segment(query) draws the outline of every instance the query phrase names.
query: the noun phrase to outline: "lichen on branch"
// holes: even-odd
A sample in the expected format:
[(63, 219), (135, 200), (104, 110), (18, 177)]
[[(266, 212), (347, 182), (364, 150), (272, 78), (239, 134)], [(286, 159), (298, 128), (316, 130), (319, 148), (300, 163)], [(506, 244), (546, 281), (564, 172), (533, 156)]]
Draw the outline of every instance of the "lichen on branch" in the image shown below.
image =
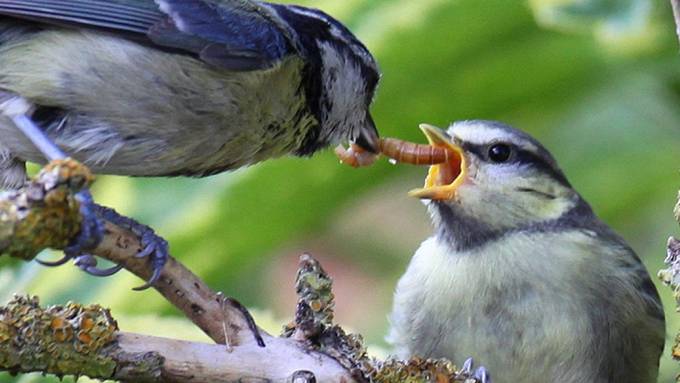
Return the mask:
[(79, 204), (75, 197), (75, 193), (89, 186), (94, 179), (88, 168), (71, 159), (51, 161), (22, 190), (3, 192), (0, 199), (0, 254), (5, 254), (25, 260), (31, 260), (41, 251), (47, 248), (62, 249), (79, 233), (82, 219), (79, 210)]
[[(28, 297), (16, 296), (5, 306), (0, 308), (0, 367), (13, 373), (39, 371), (60, 376), (71, 375), (107, 379), (114, 377), (121, 361), (125, 360), (126, 369), (130, 369), (129, 357), (120, 358), (121, 351), (117, 345), (118, 326), (108, 310), (98, 305), (85, 306), (74, 303), (70, 303), (42, 308), (37, 297)], [(137, 358), (140, 362), (136, 368), (149, 369), (148, 357)], [(160, 366), (162, 358), (156, 354), (156, 365)]]

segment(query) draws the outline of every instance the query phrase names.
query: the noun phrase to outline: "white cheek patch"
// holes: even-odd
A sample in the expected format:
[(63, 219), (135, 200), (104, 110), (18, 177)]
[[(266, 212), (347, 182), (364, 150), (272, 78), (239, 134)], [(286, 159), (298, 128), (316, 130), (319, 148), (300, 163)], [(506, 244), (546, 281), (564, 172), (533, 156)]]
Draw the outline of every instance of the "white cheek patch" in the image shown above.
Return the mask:
[(482, 182), (499, 185), (510, 184), (515, 184), (518, 179), (534, 177), (537, 173), (530, 166), (513, 163), (509, 164), (496, 164), (484, 166), (482, 170), (478, 172), (477, 176), (482, 179)]
[(322, 119), (331, 127), (329, 141), (335, 142), (344, 139), (349, 128), (354, 135), (365, 120), (366, 109), (365, 104), (365, 87), (364, 80), (361, 75), (361, 71), (353, 61), (342, 55), (328, 43), (319, 41), (318, 44), (322, 52), (323, 64), (323, 86), (325, 94), (329, 97), (330, 102), (324, 106)]

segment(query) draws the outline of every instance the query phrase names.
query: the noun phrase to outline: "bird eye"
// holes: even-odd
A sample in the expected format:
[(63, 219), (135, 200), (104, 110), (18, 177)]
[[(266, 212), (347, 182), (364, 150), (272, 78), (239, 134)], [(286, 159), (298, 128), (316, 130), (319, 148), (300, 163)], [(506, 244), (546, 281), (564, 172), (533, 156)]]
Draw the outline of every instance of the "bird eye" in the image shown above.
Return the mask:
[(489, 148), (488, 155), (490, 160), (497, 163), (501, 163), (507, 161), (511, 154), (511, 149), (509, 145), (505, 144), (494, 144)]

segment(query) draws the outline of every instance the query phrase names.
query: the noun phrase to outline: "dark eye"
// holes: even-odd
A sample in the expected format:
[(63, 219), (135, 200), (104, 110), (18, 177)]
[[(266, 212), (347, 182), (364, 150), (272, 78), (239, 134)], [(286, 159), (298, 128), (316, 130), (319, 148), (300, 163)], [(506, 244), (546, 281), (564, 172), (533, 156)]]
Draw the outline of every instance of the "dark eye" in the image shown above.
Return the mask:
[(505, 144), (494, 144), (489, 148), (488, 155), (490, 160), (497, 163), (501, 163), (507, 161), (511, 154), (511, 149), (509, 145)]

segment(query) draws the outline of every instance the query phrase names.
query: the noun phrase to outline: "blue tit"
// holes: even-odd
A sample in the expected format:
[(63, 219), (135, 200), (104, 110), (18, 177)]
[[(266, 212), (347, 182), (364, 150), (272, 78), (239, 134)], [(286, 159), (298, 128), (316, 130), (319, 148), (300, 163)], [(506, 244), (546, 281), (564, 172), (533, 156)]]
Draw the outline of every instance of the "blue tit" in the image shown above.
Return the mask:
[(460, 365), (469, 355), (487, 368), (496, 383), (520, 382), (525, 383), (655, 383), (665, 335), (664, 313), (657, 291), (640, 259), (623, 239), (597, 217), (589, 205), (571, 185), (549, 152), (537, 141), (525, 133), (498, 122), (486, 121), (455, 122), (446, 132), (428, 125), (420, 126), (433, 146), (447, 147), (454, 155), (448, 163), (431, 166), (424, 188), (411, 191), (412, 196), (424, 199), (432, 218), (435, 232), (416, 252), (396, 288), (389, 339), (400, 356), (445, 357)]
[[(207, 176), (288, 154), (307, 156), (327, 146), (349, 140), (369, 151), (376, 152), (378, 135), (369, 111), (379, 79), (379, 70), (371, 53), (345, 26), (322, 11), (304, 7), (243, 0), (0, 0), (0, 102), (21, 98), (31, 106), (30, 115), (43, 134), (62, 151), (88, 165), (97, 173), (139, 176)], [(25, 180), (25, 161), (44, 163), (44, 155), (4, 116), (0, 120), (0, 187), (19, 187)]]

